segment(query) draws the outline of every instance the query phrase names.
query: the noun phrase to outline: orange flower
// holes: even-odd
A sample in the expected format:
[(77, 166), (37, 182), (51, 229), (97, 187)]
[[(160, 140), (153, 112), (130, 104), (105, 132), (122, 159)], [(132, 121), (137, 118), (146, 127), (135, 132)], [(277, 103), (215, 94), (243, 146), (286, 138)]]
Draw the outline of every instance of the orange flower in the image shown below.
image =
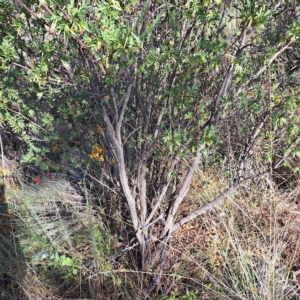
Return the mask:
[(52, 153), (56, 153), (58, 149), (58, 146), (54, 144), (53, 145), (52, 143), (51, 148)]
[(98, 135), (102, 132), (100, 131), (104, 131), (107, 129), (103, 126), (96, 125), (95, 127), (94, 134), (96, 135)]
[(94, 132), (95, 135), (99, 135), (101, 131), (100, 132), (101, 128), (98, 124), (97, 126), (96, 124)]

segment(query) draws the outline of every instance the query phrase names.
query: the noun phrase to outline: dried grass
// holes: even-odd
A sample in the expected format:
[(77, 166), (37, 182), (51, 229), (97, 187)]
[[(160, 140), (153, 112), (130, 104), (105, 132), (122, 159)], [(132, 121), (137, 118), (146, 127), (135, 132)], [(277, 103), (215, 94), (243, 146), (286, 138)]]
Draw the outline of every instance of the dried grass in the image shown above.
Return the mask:
[[(126, 241), (119, 241), (120, 236), (126, 236), (126, 227), (117, 216), (121, 214), (115, 211), (114, 218), (115, 227), (119, 232), (117, 237), (111, 230), (107, 218), (97, 199), (83, 187), (79, 189), (62, 174), (54, 174), (50, 176), (43, 175), (39, 184), (12, 185), (10, 189), (6, 189), (5, 210), (11, 210), (7, 223), (7, 232), (1, 232), (2, 244), (1, 269), (6, 275), (2, 275), (2, 282), (6, 286), (0, 290), (3, 299), (138, 299), (144, 296), (147, 285), (136, 263), (137, 257), (133, 250), (129, 255), (114, 259), (115, 255), (124, 248)], [(235, 299), (272, 300), (299, 299), (299, 265), (300, 261), (299, 234), (300, 213), (298, 200), (300, 192), (299, 186), (286, 192), (262, 188), (263, 184), (249, 183), (213, 210), (200, 218), (183, 226), (174, 235), (169, 245), (166, 262), (161, 283), (152, 299), (158, 299), (159, 295), (173, 295), (171, 299), (181, 299), (180, 295), (194, 295), (192, 299)], [(178, 218), (184, 216), (213, 198), (229, 184), (229, 179), (216, 172), (198, 172), (190, 192), (179, 212)], [(66, 266), (50, 258), (54, 253), (72, 259), (72, 265)], [(199, 294), (185, 294), (197, 290)], [(15, 249), (21, 253), (17, 255)], [(11, 258), (7, 259), (10, 252)], [(5, 267), (4, 262), (9, 262)]]

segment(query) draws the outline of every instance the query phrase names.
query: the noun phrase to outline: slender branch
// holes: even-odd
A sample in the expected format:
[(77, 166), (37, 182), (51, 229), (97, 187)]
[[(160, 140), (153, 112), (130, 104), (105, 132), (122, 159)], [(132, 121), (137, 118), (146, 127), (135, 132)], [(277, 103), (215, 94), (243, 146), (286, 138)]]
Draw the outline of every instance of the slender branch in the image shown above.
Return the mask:
[(164, 238), (167, 234), (173, 224), (174, 217), (178, 209), (184, 198), (188, 192), (189, 191), (193, 176), (199, 164), (201, 156), (201, 152), (204, 148), (206, 146), (202, 145), (197, 149), (196, 155), (189, 170), (182, 186), (176, 198), (169, 211), (165, 225), (160, 236), (160, 238)]
[(87, 172), (82, 168), (79, 169), (82, 171), (87, 175), (97, 182), (103, 186), (107, 188), (115, 194), (119, 194), (117, 192), (112, 189), (108, 186), (103, 183)]
[[(217, 110), (217, 108), (220, 97), (226, 97), (229, 86), (230, 85), (235, 68), (233, 62), (230, 67), (227, 70), (226, 75), (223, 81), (218, 93), (213, 102), (213, 106), (211, 112), (211, 116), (209, 122), (210, 123), (215, 123), (220, 117), (225, 107), (226, 106), (223, 106)], [(245, 47), (248, 37), (247, 31), (247, 27), (245, 26), (243, 30), (241, 45), (240, 46), (237, 50), (234, 57), (239, 58), (242, 54), (242, 52)]]
[(125, 144), (132, 134), (133, 134), (141, 128), (141, 126), (139, 126), (139, 127), (135, 129), (127, 136), (125, 140), (122, 144), (123, 146)]
[(42, 22), (43, 24), (47, 24), (44, 19), (39, 18), (39, 16), (31, 10), (20, 0), (16, 0), (17, 3), (21, 6), (31, 15), (36, 19)]
[(177, 156), (173, 161), (169, 171), (167, 175), (167, 181), (162, 190), (155, 205), (152, 209), (152, 210), (145, 223), (146, 225), (151, 221), (157, 210), (160, 206), (162, 201), (165, 196), (168, 189), (170, 183), (172, 179), (172, 174), (174, 170), (175, 165), (177, 164), (179, 160), (179, 156)]
[(286, 150), (286, 154), (284, 154), (280, 160), (276, 162), (273, 168), (274, 170), (280, 167), (281, 165), (284, 161), (292, 147), (300, 142), (300, 137), (296, 137), (290, 144), (287, 149), (284, 150)]
[(261, 122), (257, 124), (257, 125), (254, 129), (251, 135), (248, 143), (245, 147), (244, 153), (241, 155), (239, 165), (238, 176), (239, 180), (242, 180), (243, 175), (245, 167), (245, 163), (248, 157), (250, 151), (253, 147), (257, 137), (261, 131), (269, 115), (267, 113), (266, 115)]
[(119, 118), (118, 107), (116, 99), (116, 96), (113, 90), (113, 88), (111, 88), (111, 93), (114, 105), (115, 115), (116, 122), (118, 122)]
[[(26, 70), (29, 71), (31, 71), (31, 69), (27, 67), (15, 62), (11, 62), (11, 64)], [(0, 57), (1, 60), (4, 60), (4, 58), (2, 57)]]
[(139, 196), (141, 212), (141, 225), (144, 226), (147, 212), (146, 193), (147, 188), (146, 175), (146, 162), (142, 157), (142, 162), (140, 166), (138, 177), (139, 189)]
[(147, 295), (144, 299), (147, 299), (151, 294), (154, 289), (157, 285), (159, 285), (162, 275), (164, 262), (165, 260), (165, 256), (168, 243), (171, 237), (172, 231), (172, 225), (168, 233), (168, 234), (165, 238), (164, 242), (162, 244), (162, 248), (160, 253), (159, 268), (159, 272), (157, 277), (154, 271), (153, 276), (153, 280), (151, 284), (150, 284), (148, 288)]
[[(128, 177), (126, 173), (124, 156), (122, 144), (120, 144), (117, 138), (113, 127), (109, 119), (106, 109), (102, 103), (101, 105), (103, 118), (105, 123), (108, 135), (111, 141), (115, 151), (116, 158), (118, 163), (118, 167), (120, 179), (125, 196), (128, 203), (131, 216), (134, 228), (138, 231), (139, 225), (139, 219), (137, 213), (135, 199), (131, 193), (128, 181)], [(142, 243), (142, 241), (140, 238), (139, 242)]]
[(214, 199), (210, 202), (205, 205), (198, 210), (187, 216), (183, 218), (174, 224), (172, 230), (173, 232), (179, 228), (179, 227), (188, 222), (207, 212), (209, 210), (216, 206), (219, 203), (226, 198), (235, 191), (244, 183), (247, 181), (259, 178), (264, 176), (268, 174), (270, 172), (264, 172), (264, 173), (245, 178), (244, 180), (240, 181), (236, 180), (233, 185), (223, 192), (221, 193)]
[(144, 231), (155, 224), (156, 223), (160, 220), (163, 220), (164, 216), (164, 213), (161, 213), (157, 218), (150, 223), (145, 225), (146, 226), (142, 227), (143, 232)]
[(294, 41), (289, 41), (289, 42), (274, 54), (267, 62), (264, 66), (260, 68), (260, 69), (256, 74), (251, 77), (250, 78), (247, 82), (241, 85), (236, 94), (239, 95), (239, 94), (243, 89), (246, 86), (253, 80), (257, 79), (268, 67), (274, 60), (290, 46), (293, 42)]
[(130, 97), (132, 87), (132, 83), (131, 85), (130, 83), (127, 89), (126, 95), (124, 98), (123, 104), (120, 112), (119, 117), (117, 121), (116, 130), (116, 136), (118, 141), (120, 145), (122, 144), (121, 137), (121, 130), (122, 122), (124, 118), (125, 111), (127, 107), (128, 102)]

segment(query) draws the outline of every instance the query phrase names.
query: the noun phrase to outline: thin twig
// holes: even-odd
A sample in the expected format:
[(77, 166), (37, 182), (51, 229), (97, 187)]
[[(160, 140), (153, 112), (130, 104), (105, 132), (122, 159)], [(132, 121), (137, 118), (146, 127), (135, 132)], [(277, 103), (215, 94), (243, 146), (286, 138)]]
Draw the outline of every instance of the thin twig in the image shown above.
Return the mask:
[(103, 186), (107, 188), (111, 191), (117, 195), (118, 193), (112, 189), (108, 186), (101, 182), (90, 174), (83, 169), (82, 168), (78, 168), (85, 173), (87, 175), (97, 182), (101, 184)]

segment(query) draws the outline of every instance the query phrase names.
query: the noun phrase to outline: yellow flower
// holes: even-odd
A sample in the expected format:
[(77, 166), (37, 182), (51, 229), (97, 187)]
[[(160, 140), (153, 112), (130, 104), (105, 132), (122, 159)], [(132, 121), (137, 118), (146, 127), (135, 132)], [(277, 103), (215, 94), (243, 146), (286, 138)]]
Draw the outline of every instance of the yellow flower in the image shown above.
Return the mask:
[(280, 98), (276, 98), (275, 100), (274, 98), (274, 102), (276, 105), (280, 103), (281, 101), (281, 99)]
[(89, 157), (92, 159), (93, 159), (97, 157), (98, 157), (99, 154), (93, 151), (90, 155), (89, 153)]
[(105, 149), (100, 147), (96, 144), (93, 146), (93, 152), (96, 152), (100, 154), (105, 152)]
[(98, 158), (101, 162), (105, 161), (104, 156), (103, 154), (105, 153), (105, 149), (101, 147), (100, 147), (96, 144), (94, 145), (93, 146), (91, 154), (89, 154), (89, 157), (92, 159)]

